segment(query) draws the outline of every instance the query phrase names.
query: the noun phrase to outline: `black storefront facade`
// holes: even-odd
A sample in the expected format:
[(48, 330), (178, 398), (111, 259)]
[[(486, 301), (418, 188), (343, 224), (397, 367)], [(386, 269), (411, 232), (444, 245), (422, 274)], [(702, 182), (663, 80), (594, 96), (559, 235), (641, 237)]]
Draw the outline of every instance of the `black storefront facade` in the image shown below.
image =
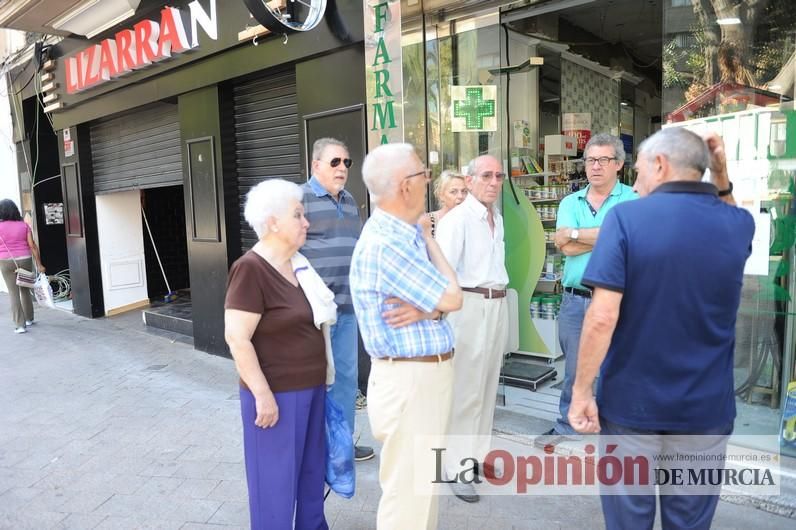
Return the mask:
[[(171, 3), (143, 12), (90, 41), (65, 40), (51, 50), (55, 87), (49, 91), (53, 128), (57, 131), (68, 261), (71, 273), (73, 312), (90, 318), (113, 314), (145, 305), (150, 297), (135, 282), (152, 285), (168, 275), (170, 291), (189, 287), (192, 310), (192, 327), (195, 349), (222, 354), (226, 351), (223, 336), (223, 304), (228, 266), (256, 241), (242, 217), (243, 198), (250, 188), (262, 179), (281, 177), (300, 183), (307, 179), (311, 143), (320, 136), (335, 135), (350, 144), (352, 157), (360, 161), (365, 152), (365, 93), (362, 6), (360, 0), (329, 1), (323, 21), (310, 31), (255, 36), (257, 23), (243, 2), (200, 1)], [(365, 209), (368, 202), (357, 171), (351, 172), (352, 191)], [(140, 256), (131, 259), (124, 245), (129, 233), (144, 243)], [(139, 32), (142, 25), (173, 37), (167, 46)], [(148, 225), (152, 227), (165, 274), (150, 254)], [(126, 60), (136, 68), (125, 75), (119, 75)], [(133, 44), (121, 42), (120, 33), (127, 29)], [(148, 65), (147, 50), (162, 55)], [(130, 54), (124, 59), (122, 47)]]

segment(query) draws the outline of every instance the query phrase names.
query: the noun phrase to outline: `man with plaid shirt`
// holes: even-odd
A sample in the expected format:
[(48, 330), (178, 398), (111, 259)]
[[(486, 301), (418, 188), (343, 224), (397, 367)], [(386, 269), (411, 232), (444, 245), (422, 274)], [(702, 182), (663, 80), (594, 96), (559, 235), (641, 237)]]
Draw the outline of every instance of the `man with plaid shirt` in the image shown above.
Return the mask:
[(350, 272), (350, 284), (354, 307), (365, 347), (372, 359), (368, 390), (368, 413), (374, 437), (383, 443), (379, 476), (382, 493), (377, 516), (377, 526), (380, 530), (417, 528), (434, 529), (437, 523), (437, 500), (434, 483), (436, 458), (432, 448), (442, 446), (450, 413), (453, 376), (453, 333), (449, 324), (441, 319), (442, 313), (458, 310), (462, 303), (462, 294), (454, 273), (428, 230), (421, 229), (417, 223), (424, 211), (429, 173), (423, 166), (410, 144), (388, 144), (377, 147), (365, 159), (362, 172), (372, 200), (378, 207), (365, 225), (354, 251)]

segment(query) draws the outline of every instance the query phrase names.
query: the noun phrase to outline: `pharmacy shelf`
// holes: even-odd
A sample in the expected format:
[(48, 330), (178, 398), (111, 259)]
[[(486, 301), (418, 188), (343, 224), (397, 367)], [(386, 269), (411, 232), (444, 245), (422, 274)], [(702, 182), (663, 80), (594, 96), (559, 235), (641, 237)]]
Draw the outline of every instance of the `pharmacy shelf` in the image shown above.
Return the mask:
[(534, 177), (543, 177), (553, 175), (553, 173), (547, 172), (543, 172), (539, 173), (534, 173), (515, 175), (511, 175), (511, 178)]

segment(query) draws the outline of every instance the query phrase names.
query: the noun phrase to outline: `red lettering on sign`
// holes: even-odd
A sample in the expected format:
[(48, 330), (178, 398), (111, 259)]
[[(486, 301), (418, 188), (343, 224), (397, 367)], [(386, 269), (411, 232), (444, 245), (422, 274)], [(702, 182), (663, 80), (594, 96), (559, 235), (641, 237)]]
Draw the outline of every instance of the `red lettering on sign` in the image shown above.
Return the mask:
[(215, 0), (210, 0), (210, 14), (195, 0), (189, 4), (191, 26), (193, 30), (192, 41), (187, 34), (182, 16), (178, 9), (166, 6), (161, 10), (159, 23), (149, 20), (143, 20), (135, 24), (133, 28), (120, 31), (113, 38), (103, 40), (100, 44), (90, 46), (63, 60), (65, 68), (66, 90), (71, 94), (172, 56), (189, 50), (198, 44), (197, 26), (201, 26), (209, 38), (217, 41), (218, 35)]
[(79, 81), (80, 71), (77, 56), (67, 58), (65, 63), (66, 69), (65, 73), (67, 92), (70, 93), (74, 93), (80, 90)]
[(99, 66), (99, 76), (101, 79), (106, 81), (117, 75), (116, 58), (116, 41), (109, 39), (104, 39), (101, 44), (101, 54)]
[(150, 20), (144, 20), (134, 25), (136, 45), (136, 62), (138, 67), (148, 65), (157, 60), (158, 55), (157, 50), (157, 43), (159, 36), (159, 26), (154, 22)]
[(117, 45), (117, 70), (119, 74), (125, 73), (131, 71), (136, 67), (135, 58), (135, 52), (134, 39), (135, 35), (133, 31), (128, 29), (129, 30), (123, 30), (116, 34), (115, 38)]
[(85, 73), (84, 80), (84, 87), (89, 87), (100, 82), (99, 71), (99, 58), (100, 46), (96, 45), (83, 50), (82, 56), (83, 54), (84, 72)]
[(178, 10), (171, 7), (165, 7), (161, 12), (160, 37), (158, 43), (158, 57), (165, 58), (171, 57), (172, 52), (179, 53), (184, 51), (189, 48), (188, 40), (186, 36)]

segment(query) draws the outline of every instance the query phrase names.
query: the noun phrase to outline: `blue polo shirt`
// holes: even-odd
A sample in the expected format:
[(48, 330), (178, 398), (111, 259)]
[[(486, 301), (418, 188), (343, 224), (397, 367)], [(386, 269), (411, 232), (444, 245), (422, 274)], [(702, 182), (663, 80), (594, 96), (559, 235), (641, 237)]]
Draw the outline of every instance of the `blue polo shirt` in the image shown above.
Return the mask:
[(754, 224), (751, 213), (720, 201), (715, 186), (706, 183), (678, 181), (660, 185), (649, 197), (616, 206), (607, 214), (583, 280), (584, 284), (623, 292), (619, 320), (601, 370), (597, 399), (601, 416), (614, 423), (637, 429), (694, 431), (727, 425), (735, 416), (733, 369), (736, 317), (739, 305), (745, 263), (751, 252)]
[[(632, 188), (617, 181), (611, 192), (598, 210), (594, 210), (587, 200), (587, 194), (591, 186), (585, 188), (567, 196), (560, 203), (557, 216), (557, 229), (564, 227), (583, 229), (588, 228), (597, 228), (601, 226), (608, 211), (615, 205), (638, 197)], [(591, 255), (591, 251), (577, 256), (566, 256), (565, 261), (562, 282), (563, 287), (570, 287), (578, 289), (584, 289), (581, 280)]]

